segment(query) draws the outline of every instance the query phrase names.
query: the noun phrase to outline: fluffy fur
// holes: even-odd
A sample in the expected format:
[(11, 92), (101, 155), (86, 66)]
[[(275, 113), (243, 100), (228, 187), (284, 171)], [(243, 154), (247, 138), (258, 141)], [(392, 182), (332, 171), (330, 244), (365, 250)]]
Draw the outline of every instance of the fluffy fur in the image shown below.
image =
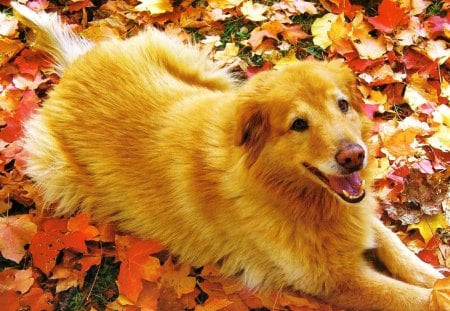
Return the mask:
[[(259, 289), (276, 289), (287, 287), (313, 295), (341, 307), (362, 310), (427, 310), (432, 283), (442, 275), (416, 257), (374, 215), (375, 200), (369, 187), (352, 203), (330, 185), (333, 178), (361, 178), (370, 183), (372, 174), (365, 141), (370, 133), (370, 123), (362, 114), (352, 72), (341, 62), (300, 62), (275, 71), (261, 73), (241, 85), (236, 84), (227, 72), (219, 68), (194, 47), (185, 45), (152, 28), (126, 41), (114, 40), (94, 45), (65, 29), (63, 35), (53, 35), (52, 31), (61, 27), (57, 18), (35, 13), (15, 3), (16, 15), (38, 33), (36, 46), (52, 53), (64, 74), (38, 114), (26, 124), (27, 172), (44, 191), (47, 202), (58, 202), (55, 214), (71, 214), (81, 210), (89, 212), (95, 221), (112, 221), (122, 231), (144, 238), (159, 239), (183, 259), (195, 265), (217, 263), (225, 275), (239, 278), (249, 287)], [(379, 257), (396, 279), (375, 271), (363, 256), (364, 250), (376, 246)], [(350, 154), (350, 163), (354, 154), (347, 146), (357, 146), (360, 164), (349, 168), (338, 160), (342, 150)], [(304, 120), (303, 129), (291, 129), (296, 119)], [(356, 193), (363, 190), (356, 181)]]

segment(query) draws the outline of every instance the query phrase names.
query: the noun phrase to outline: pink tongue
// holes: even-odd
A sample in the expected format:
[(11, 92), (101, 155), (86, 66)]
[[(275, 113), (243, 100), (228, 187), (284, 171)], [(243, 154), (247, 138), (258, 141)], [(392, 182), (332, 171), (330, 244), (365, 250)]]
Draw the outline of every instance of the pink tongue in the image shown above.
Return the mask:
[(350, 175), (346, 176), (328, 176), (329, 182), (330, 182), (330, 186), (335, 192), (339, 194), (343, 194), (343, 190), (345, 190), (351, 195), (356, 196), (360, 195), (362, 182), (361, 178), (358, 172), (355, 172)]

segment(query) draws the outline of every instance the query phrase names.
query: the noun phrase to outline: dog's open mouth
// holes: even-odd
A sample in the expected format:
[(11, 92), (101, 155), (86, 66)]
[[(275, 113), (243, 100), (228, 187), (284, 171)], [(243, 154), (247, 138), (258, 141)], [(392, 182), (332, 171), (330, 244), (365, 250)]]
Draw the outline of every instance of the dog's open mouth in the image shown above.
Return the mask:
[(364, 183), (360, 176), (359, 172), (354, 172), (348, 175), (336, 176), (331, 175), (327, 176), (318, 169), (306, 163), (302, 164), (312, 173), (316, 176), (327, 185), (343, 199), (347, 202), (352, 203), (358, 203), (364, 198), (365, 194), (365, 190), (363, 189)]

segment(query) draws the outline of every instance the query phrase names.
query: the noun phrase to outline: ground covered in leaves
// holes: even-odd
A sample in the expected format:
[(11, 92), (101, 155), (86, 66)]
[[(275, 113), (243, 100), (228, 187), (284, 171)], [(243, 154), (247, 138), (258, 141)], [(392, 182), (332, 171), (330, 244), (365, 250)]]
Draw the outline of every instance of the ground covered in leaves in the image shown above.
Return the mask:
[[(373, 119), (376, 125), (371, 142), (371, 153), (378, 158), (379, 172), (376, 185), (380, 201), (379, 215), (421, 259), (445, 271), (450, 265), (450, 201), (449, 197), (450, 163), (450, 59), (450, 0), (393, 0), (371, 1), (330, 0), (310, 1), (293, 0), (275, 1), (225, 0), (63, 0), (20, 0), (35, 10), (55, 11), (78, 32), (95, 42), (113, 37), (128, 38), (151, 24), (175, 34), (187, 41), (195, 42), (208, 51), (213, 59), (232, 68), (244, 79), (261, 71), (282, 66), (307, 58), (328, 59), (343, 58), (357, 75), (366, 113)], [(310, 298), (283, 291), (261, 294), (250, 292), (234, 281), (222, 278), (213, 266), (193, 267), (179, 261), (155, 241), (140, 241), (133, 237), (115, 233), (111, 225), (90, 225), (88, 215), (81, 214), (67, 219), (51, 218), (42, 211), (43, 203), (32, 183), (23, 173), (24, 162), (21, 145), (22, 123), (42, 104), (47, 92), (58, 80), (45, 56), (27, 46), (33, 35), (25, 31), (12, 15), (8, 0), (0, 0), (0, 296), (2, 310), (222, 310), (334, 310), (329, 306)], [(450, 283), (448, 279), (436, 285), (433, 293), (432, 310), (450, 310)]]

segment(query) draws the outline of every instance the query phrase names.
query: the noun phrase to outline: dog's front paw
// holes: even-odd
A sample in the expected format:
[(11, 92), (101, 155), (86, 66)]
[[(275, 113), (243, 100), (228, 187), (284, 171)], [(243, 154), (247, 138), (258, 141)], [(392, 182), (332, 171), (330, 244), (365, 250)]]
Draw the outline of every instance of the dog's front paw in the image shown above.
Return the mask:
[(410, 271), (405, 276), (407, 282), (411, 284), (417, 285), (428, 288), (432, 288), (437, 280), (445, 278), (445, 276), (436, 270), (431, 266), (425, 263), (420, 270)]

